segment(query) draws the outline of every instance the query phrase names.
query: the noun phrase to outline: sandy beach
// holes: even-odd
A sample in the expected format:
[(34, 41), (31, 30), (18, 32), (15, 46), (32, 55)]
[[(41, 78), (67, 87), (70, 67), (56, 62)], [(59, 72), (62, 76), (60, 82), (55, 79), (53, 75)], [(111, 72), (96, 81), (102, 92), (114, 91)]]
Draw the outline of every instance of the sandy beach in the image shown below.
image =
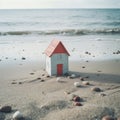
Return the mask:
[[(76, 77), (72, 79), (68, 76), (68, 77), (64, 76), (60, 77), (60, 82), (56, 81), (57, 77), (53, 76), (54, 77), (49, 77), (45, 71), (45, 67), (42, 62), (36, 63), (28, 63), (25, 59), (23, 65), (15, 64), (17, 65), (9, 65), (9, 68), (0, 69), (0, 76), (2, 76), (0, 79), (0, 106), (8, 105), (12, 107), (12, 112), (6, 114), (0, 112), (0, 120), (8, 120), (13, 116), (14, 112), (18, 110), (25, 116), (26, 120), (83, 120), (101, 120), (103, 116), (108, 115), (116, 118), (120, 116), (120, 84), (119, 86), (120, 80), (120, 60), (98, 61), (82, 61), (78, 62), (72, 61), (69, 63), (69, 67), (70, 75), (74, 73)], [(71, 101), (73, 94), (78, 96), (81, 98), (80, 102), (83, 106), (75, 106), (73, 101)], [(99, 92), (97, 92), (90, 90), (94, 87), (98, 87), (102, 90)], [(73, 82), (80, 82), (80, 87), (75, 87)], [(90, 85), (85, 85), (81, 79), (82, 77), (84, 81), (88, 81)]]

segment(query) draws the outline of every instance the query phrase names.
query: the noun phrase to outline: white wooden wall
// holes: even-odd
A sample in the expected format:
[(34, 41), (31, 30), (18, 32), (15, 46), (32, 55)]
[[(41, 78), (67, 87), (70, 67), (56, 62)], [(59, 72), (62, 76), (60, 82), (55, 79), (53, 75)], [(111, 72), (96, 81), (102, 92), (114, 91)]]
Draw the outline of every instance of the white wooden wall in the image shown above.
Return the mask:
[(46, 71), (47, 71), (49, 75), (57, 75), (57, 64), (63, 64), (63, 74), (68, 72), (68, 55), (66, 54), (54, 54), (50, 57), (47, 56), (46, 59)]

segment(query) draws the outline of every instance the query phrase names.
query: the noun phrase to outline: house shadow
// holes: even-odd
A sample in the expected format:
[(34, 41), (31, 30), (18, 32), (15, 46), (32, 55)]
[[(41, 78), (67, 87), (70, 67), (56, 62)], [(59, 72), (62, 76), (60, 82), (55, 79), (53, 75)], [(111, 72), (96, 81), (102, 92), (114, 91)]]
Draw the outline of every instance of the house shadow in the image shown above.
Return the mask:
[(117, 75), (113, 74), (108, 74), (100, 72), (96, 73), (89, 73), (79, 72), (73, 71), (69, 71), (69, 74), (75, 74), (76, 76), (76, 78), (80, 78), (81, 77), (85, 79), (86, 80), (98, 82), (107, 83), (120, 83), (120, 75), (116, 74)]

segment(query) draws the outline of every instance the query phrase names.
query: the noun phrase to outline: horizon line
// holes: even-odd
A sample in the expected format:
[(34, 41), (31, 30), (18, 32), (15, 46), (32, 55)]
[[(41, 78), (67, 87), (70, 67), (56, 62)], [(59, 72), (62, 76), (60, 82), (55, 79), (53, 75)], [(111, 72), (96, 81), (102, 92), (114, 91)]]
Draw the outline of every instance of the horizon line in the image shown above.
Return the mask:
[(102, 8), (103, 7), (94, 8), (96, 7), (90, 8), (92, 7), (88, 8), (0, 8), (0, 10), (8, 10), (6, 9), (11, 10), (9, 9), (13, 10), (11, 9), (17, 9), (15, 10), (19, 9), (17, 10), (22, 9), (20, 10), (24, 9), (22, 10), (29, 9), (120, 9), (120, 8), (116, 8), (112, 7), (114, 8), (110, 7)]

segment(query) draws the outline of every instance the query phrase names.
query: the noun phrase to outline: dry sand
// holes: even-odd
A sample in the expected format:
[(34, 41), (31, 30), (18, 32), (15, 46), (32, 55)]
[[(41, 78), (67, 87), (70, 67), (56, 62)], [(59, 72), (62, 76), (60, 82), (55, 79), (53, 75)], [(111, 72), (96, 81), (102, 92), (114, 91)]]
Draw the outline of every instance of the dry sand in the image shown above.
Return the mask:
[[(119, 117), (120, 115), (120, 60), (113, 60), (111, 61), (100, 61), (96, 62), (94, 61), (70, 62), (70, 74), (75, 74), (77, 78), (71, 79), (68, 77), (61, 77), (59, 82), (56, 81), (56, 77), (48, 77), (44, 69), (43, 63), (39, 64), (39, 63), (21, 65), (17, 64), (16, 66), (12, 65), (8, 67), (4, 67), (0, 69), (0, 106), (8, 105), (12, 106), (13, 112), (5, 114), (0, 112), (0, 120), (8, 120), (11, 118), (15, 111), (19, 110), (26, 118), (26, 120), (101, 120), (104, 115), (109, 115), (115, 117)], [(73, 94), (78, 95), (82, 99), (81, 102), (82, 106), (73, 106), (74, 102), (70, 100)], [(83, 77), (85, 81), (89, 81), (90, 85), (83, 85), (80, 77)], [(90, 89), (94, 87), (99, 87), (101, 90), (101, 92), (94, 92)], [(81, 86), (77, 87), (74, 86), (74, 82), (80, 82)]]

